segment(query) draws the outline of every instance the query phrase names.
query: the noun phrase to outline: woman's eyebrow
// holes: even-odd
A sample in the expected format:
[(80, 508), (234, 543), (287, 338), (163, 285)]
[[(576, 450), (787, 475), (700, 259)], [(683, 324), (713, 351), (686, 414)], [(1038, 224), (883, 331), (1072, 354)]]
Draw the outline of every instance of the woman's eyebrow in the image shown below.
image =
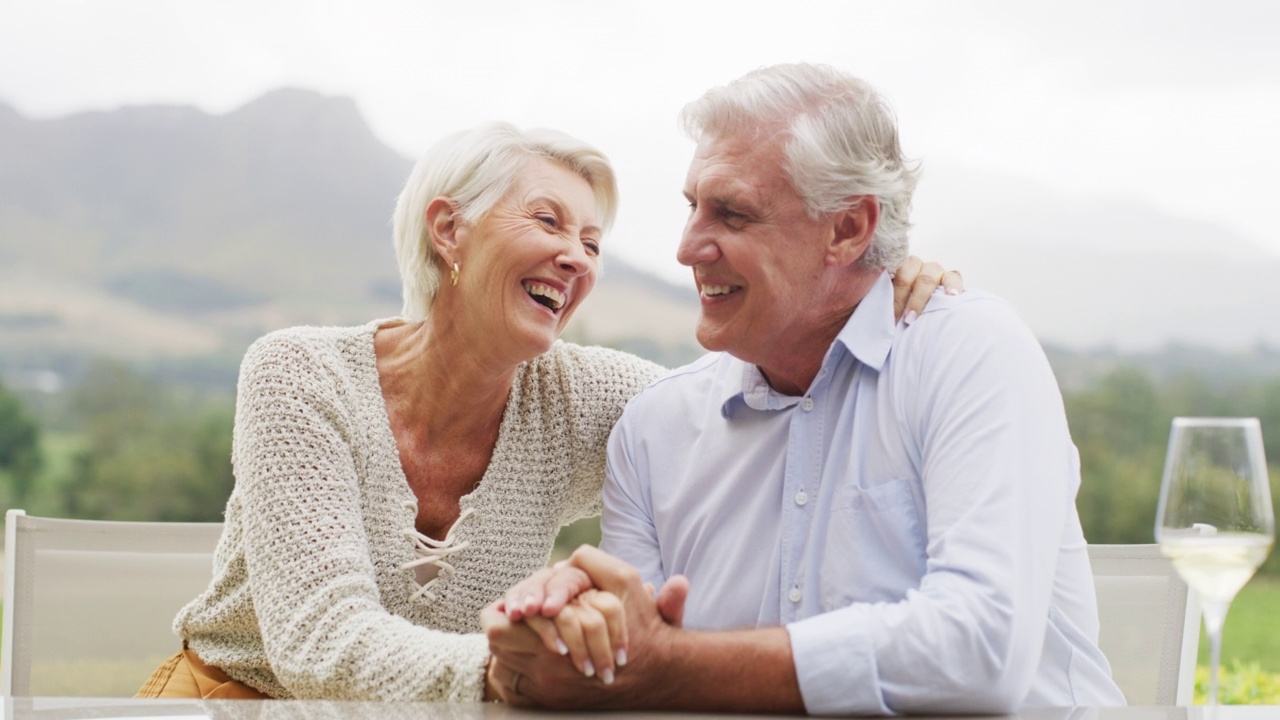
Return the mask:
[[(540, 202), (546, 203), (559, 216), (575, 222), (579, 220), (572, 210), (555, 197), (550, 195), (536, 195), (530, 199), (528, 203), (533, 204)], [(584, 224), (581, 229), (584, 232), (588, 231), (600, 234), (601, 230), (599, 226), (594, 224)]]

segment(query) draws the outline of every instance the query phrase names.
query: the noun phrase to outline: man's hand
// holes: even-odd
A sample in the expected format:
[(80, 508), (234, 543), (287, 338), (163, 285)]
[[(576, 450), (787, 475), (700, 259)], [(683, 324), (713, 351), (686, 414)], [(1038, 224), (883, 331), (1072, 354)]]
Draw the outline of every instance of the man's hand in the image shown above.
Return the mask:
[(652, 588), (645, 586), (633, 567), (595, 548), (586, 546), (576, 552), (567, 564), (584, 572), (599, 590), (621, 602), (628, 644), (625, 654), (613, 656), (617, 666), (627, 665), (610, 685), (583, 675), (568, 658), (561, 657), (546, 643), (536, 627), (547, 619), (537, 616), (513, 623), (500, 600), (481, 613), (481, 622), (488, 637), (493, 658), (489, 674), (490, 683), (499, 696), (516, 706), (537, 705), (558, 708), (622, 707), (652, 705), (664, 687), (664, 672), (670, 668), (666, 652), (676, 628), (667, 621), (681, 622), (688, 585), (682, 577), (666, 583), (654, 601)]
[(895, 318), (901, 318), (906, 312), (906, 323), (910, 325), (923, 310), (936, 288), (942, 286), (948, 295), (957, 295), (964, 291), (963, 279), (958, 271), (944, 269), (940, 264), (932, 262), (926, 263), (916, 256), (910, 256), (893, 272), (894, 300)]

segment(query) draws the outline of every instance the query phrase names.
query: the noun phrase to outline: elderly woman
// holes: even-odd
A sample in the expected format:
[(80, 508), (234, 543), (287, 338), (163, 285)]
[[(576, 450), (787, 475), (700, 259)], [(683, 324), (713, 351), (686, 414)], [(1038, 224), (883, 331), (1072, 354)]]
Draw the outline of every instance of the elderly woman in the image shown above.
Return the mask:
[[(350, 328), (296, 328), (273, 333), (254, 343), (241, 364), (233, 455), (236, 480), (210, 586), (174, 620), (184, 648), (155, 672), (139, 696), (263, 697), (473, 701), (493, 696), (486, 684), (487, 642), (477, 622), (480, 610), (546, 563), (559, 527), (598, 512), (607, 436), (626, 402), (663, 370), (659, 366), (620, 352), (563, 343), (557, 337), (596, 283), (603, 237), (617, 205), (614, 175), (604, 155), (584, 143), (554, 131), (521, 132), (506, 124), (490, 124), (444, 139), (418, 163), (398, 201), (393, 228), (405, 299), (403, 317)], [(585, 667), (584, 638), (572, 636), (574, 663)], [(937, 285), (937, 272), (925, 272), (917, 284), (925, 295)]]

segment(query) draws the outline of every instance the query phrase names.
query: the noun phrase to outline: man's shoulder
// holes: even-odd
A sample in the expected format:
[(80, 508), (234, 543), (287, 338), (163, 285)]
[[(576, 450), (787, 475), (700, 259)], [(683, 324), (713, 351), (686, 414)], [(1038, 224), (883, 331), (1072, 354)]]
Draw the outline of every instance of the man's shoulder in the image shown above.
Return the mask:
[(931, 394), (940, 386), (950, 386), (955, 383), (1006, 382), (1011, 375), (1037, 375), (1052, 380), (1052, 372), (1038, 339), (1009, 303), (996, 295), (978, 290), (970, 290), (958, 296), (936, 295), (916, 321), (910, 326), (898, 325), (884, 378), (902, 392)]
[(668, 408), (693, 402), (700, 402), (703, 398), (716, 395), (728, 380), (735, 363), (739, 362), (724, 352), (710, 352), (685, 365), (670, 370), (656, 378), (636, 396), (628, 406), (628, 412), (635, 412), (643, 409)]
[(960, 295), (952, 296), (936, 293), (917, 320), (909, 327), (900, 325), (895, 350), (913, 346), (926, 347), (957, 344), (961, 345), (1035, 341), (1030, 329), (1009, 302), (994, 294), (983, 290), (968, 290)]

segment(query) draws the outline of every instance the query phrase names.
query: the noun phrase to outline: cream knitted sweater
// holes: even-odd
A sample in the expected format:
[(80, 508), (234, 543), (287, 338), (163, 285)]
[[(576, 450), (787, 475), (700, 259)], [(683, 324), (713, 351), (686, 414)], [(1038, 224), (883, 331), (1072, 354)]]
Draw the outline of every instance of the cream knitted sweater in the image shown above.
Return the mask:
[(416, 501), (402, 471), (376, 371), (373, 334), (385, 321), (354, 328), (297, 328), (269, 334), (252, 345), (241, 365), (232, 456), (237, 484), (227, 504), (224, 532), (216, 552), (212, 585), (177, 614), (175, 630), (199, 656), (234, 678), (276, 697), (405, 700), (480, 700), (488, 649), (477, 614), (515, 583), (546, 564), (558, 527), (599, 512), (607, 436), (627, 401), (661, 372), (659, 366), (621, 352), (557, 342), (549, 352), (519, 366), (492, 457), (479, 487), (461, 499), (462, 516), (450, 532), (453, 550), (436, 580), (420, 588), (408, 563), (417, 559)]

